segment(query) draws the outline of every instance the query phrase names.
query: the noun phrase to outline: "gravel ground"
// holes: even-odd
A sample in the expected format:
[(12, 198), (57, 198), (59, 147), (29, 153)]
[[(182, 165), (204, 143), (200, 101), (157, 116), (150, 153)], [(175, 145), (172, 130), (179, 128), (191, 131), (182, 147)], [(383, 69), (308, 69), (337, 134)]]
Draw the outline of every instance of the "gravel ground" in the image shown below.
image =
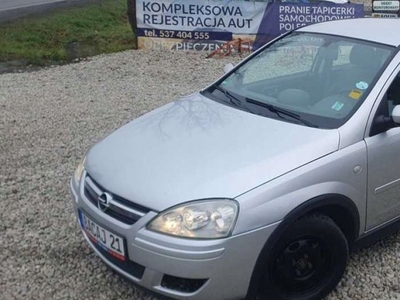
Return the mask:
[[(78, 228), (68, 190), (69, 177), (89, 146), (102, 137), (129, 121), (180, 96), (197, 90), (219, 76), (226, 61), (216, 59), (206, 60), (202, 54), (129, 51), (122, 53), (97, 57), (85, 62), (26, 73), (0, 75), (0, 282), (1, 299), (156, 299), (134, 289), (130, 284), (105, 267), (89, 248)], [(400, 299), (400, 234), (390, 237), (369, 248), (353, 254), (346, 274), (338, 288), (328, 299)]]

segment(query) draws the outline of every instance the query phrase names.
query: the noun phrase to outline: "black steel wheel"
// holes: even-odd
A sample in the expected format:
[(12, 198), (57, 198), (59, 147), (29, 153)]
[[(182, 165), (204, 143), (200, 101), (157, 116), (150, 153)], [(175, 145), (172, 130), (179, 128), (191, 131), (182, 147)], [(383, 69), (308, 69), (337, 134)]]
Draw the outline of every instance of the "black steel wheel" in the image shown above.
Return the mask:
[(349, 252), (346, 238), (343, 233), (333, 220), (325, 215), (313, 214), (302, 218), (297, 221), (288, 228), (279, 239), (269, 256), (267, 262), (260, 284), (260, 291), (257, 298), (262, 299), (308, 300), (315, 299), (320, 299), (327, 295), (335, 287), (342, 277), (346, 267)]

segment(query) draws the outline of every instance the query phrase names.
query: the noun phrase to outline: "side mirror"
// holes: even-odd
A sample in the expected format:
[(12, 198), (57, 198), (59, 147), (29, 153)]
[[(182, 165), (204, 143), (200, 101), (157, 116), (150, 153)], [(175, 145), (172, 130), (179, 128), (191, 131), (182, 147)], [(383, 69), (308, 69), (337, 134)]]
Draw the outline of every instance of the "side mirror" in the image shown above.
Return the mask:
[(399, 124), (400, 124), (400, 105), (396, 105), (393, 110), (392, 113), (392, 119), (394, 123)]
[(392, 115), (391, 116), (387, 116), (381, 115), (375, 117), (373, 124), (374, 122), (371, 132), (371, 136), (384, 132), (399, 125), (400, 125), (400, 105), (396, 105), (392, 111)]
[(224, 70), (223, 68), (225, 74), (231, 71), (234, 67), (235, 66), (231, 63), (228, 64), (224, 66)]

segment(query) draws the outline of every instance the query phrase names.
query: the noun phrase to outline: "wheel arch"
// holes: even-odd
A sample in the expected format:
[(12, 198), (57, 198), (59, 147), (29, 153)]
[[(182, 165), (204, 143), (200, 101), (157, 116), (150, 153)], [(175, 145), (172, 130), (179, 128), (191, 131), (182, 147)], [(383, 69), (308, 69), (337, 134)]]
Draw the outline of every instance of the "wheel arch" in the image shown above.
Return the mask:
[(318, 213), (326, 215), (332, 219), (338, 226), (346, 237), (350, 250), (359, 236), (360, 226), (360, 218), (358, 210), (353, 201), (344, 195), (336, 194), (324, 194), (326, 195), (321, 195), (302, 203), (287, 214), (265, 243), (260, 253), (255, 266), (247, 293), (246, 299), (254, 299), (257, 293), (259, 286), (259, 281), (263, 273), (268, 256), (279, 238), (287, 228), (301, 217), (315, 213)]

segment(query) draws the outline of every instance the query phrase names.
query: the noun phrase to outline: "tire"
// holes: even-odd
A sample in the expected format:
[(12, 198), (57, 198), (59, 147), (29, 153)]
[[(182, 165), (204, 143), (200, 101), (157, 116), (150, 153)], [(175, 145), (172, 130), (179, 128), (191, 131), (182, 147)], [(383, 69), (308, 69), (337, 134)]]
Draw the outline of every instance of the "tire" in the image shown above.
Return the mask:
[(257, 296), (257, 300), (265, 299), (280, 300), (304, 300), (321, 299), (332, 291), (341, 279), (346, 268), (349, 252), (347, 240), (343, 233), (333, 220), (325, 215), (315, 214), (301, 218), (292, 224), (289, 228), (285, 230), (271, 250), (267, 258), (267, 262), (263, 272), (259, 286), (259, 292)]

